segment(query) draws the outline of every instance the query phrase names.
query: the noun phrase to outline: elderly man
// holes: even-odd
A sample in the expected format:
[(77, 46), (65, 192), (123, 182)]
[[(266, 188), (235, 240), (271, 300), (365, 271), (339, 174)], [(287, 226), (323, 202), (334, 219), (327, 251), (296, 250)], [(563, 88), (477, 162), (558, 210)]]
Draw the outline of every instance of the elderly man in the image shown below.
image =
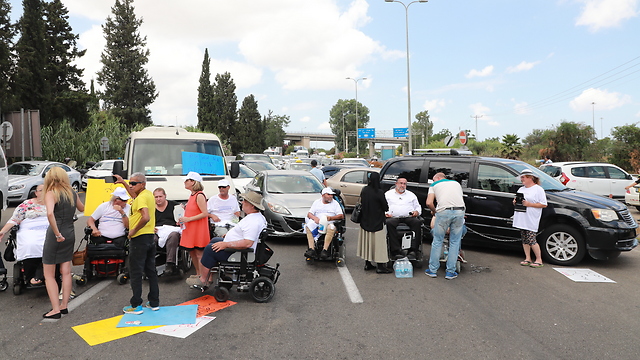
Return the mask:
[(128, 185), (119, 175), (115, 175), (116, 183), (124, 185), (128, 192), (134, 200), (131, 206), (130, 225), (128, 236), (130, 240), (129, 249), (129, 269), (133, 295), (130, 300), (130, 305), (123, 308), (124, 314), (142, 314), (142, 281), (143, 273), (148, 278), (149, 288), (148, 300), (145, 306), (154, 310), (159, 310), (159, 292), (158, 279), (155, 266), (156, 244), (154, 239), (155, 227), (155, 203), (153, 193), (146, 189), (146, 177), (143, 173), (137, 172), (131, 175)]
[[(112, 193), (110, 201), (99, 204), (87, 220), (87, 224), (92, 230), (92, 241), (97, 244), (112, 243), (122, 247), (125, 245), (126, 237), (126, 229), (129, 228), (129, 220), (128, 215), (130, 211), (130, 206), (126, 203), (130, 198), (125, 188), (119, 187)], [(96, 225), (96, 220), (99, 223)]]
[(162, 188), (156, 188), (153, 192), (155, 203), (155, 240), (161, 248), (166, 248), (166, 265), (165, 270), (162, 275), (176, 275), (180, 273), (177, 267), (177, 251), (180, 240), (180, 229), (176, 221), (174, 211), (176, 206), (182, 206), (173, 200), (167, 200), (166, 195), (166, 191)]
[(418, 217), (421, 213), (421, 206), (415, 194), (407, 189), (407, 179), (399, 177), (396, 181), (395, 188), (388, 190), (385, 194), (386, 199), (389, 206), (389, 210), (386, 214), (386, 223), (389, 242), (389, 248), (392, 258), (398, 259), (406, 256), (402, 252), (402, 246), (400, 237), (397, 231), (397, 227), (399, 223), (404, 223), (408, 225), (415, 235), (406, 255), (415, 260), (418, 255), (419, 245), (422, 240), (421, 235), (421, 230), (422, 222)]
[[(449, 255), (446, 264), (446, 268), (445, 279), (455, 279), (458, 275), (456, 268), (457, 256), (451, 256), (459, 253), (464, 225), (465, 203), (464, 203), (462, 187), (457, 181), (446, 179), (444, 173), (439, 172), (434, 175), (433, 182), (429, 188), (426, 204), (436, 217), (429, 263), (429, 268), (424, 271), (426, 275), (433, 278), (437, 277), (437, 271), (440, 266), (440, 255), (443, 242), (447, 229), (450, 229), (449, 242)], [(437, 200), (437, 208), (435, 205)]]
[(324, 188), (321, 192), (321, 198), (314, 201), (306, 217), (305, 231), (307, 236), (309, 248), (304, 255), (306, 257), (315, 257), (316, 253), (314, 244), (315, 242), (314, 232), (318, 227), (321, 221), (321, 216), (326, 216), (327, 220), (326, 228), (326, 232), (324, 245), (320, 255), (320, 259), (327, 259), (330, 255), (328, 250), (336, 230), (334, 223), (336, 220), (340, 220), (344, 218), (342, 208), (338, 202), (332, 197), (336, 193), (330, 188)]
[(191, 287), (204, 287), (210, 284), (209, 274), (212, 267), (216, 266), (219, 262), (226, 261), (234, 251), (229, 251), (225, 249), (236, 250), (251, 248), (255, 251), (261, 231), (266, 228), (266, 220), (260, 211), (265, 209), (262, 203), (262, 196), (256, 192), (250, 191), (241, 195), (243, 196), (242, 209), (246, 216), (227, 233), (224, 238), (218, 237), (212, 239), (208, 246), (205, 247), (201, 260), (201, 268), (199, 277), (193, 277), (186, 280), (187, 284)]
[(214, 236), (222, 237), (228, 230), (227, 225), (238, 219), (240, 215), (240, 209), (236, 195), (229, 194), (230, 184), (228, 180), (223, 179), (218, 182), (219, 193), (208, 200), (207, 207), (211, 223), (215, 225), (215, 231)]

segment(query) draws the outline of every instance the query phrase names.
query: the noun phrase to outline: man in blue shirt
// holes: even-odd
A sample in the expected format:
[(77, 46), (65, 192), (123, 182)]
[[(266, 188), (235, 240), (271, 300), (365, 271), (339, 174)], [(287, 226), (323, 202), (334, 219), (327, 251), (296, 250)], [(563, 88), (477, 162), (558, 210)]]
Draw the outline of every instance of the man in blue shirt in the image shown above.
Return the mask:
[(317, 177), (320, 181), (326, 188), (326, 181), (323, 171), (318, 168), (317, 167), (318, 162), (314, 159), (315, 160), (312, 160), (310, 164), (311, 164), (312, 168), (310, 171), (313, 175)]

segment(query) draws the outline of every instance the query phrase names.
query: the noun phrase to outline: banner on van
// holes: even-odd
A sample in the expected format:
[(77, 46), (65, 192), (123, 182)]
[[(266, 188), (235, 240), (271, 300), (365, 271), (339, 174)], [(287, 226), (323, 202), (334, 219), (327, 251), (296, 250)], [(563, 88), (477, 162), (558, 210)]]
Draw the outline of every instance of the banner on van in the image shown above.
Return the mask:
[(202, 175), (225, 175), (225, 162), (223, 157), (215, 155), (183, 151), (182, 155), (183, 173), (186, 174), (191, 171), (194, 171)]

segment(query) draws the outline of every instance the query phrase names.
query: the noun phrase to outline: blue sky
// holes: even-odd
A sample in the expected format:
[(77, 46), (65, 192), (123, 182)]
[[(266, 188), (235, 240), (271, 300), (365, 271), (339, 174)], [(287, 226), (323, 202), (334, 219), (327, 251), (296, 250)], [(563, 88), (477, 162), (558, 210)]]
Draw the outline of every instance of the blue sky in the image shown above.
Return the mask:
[[(409, 8), (409, 24), (412, 118), (420, 111), (429, 110), (436, 131), (470, 129), (475, 133), (475, 115), (482, 115), (477, 124), (479, 140), (513, 133), (525, 138), (532, 130), (552, 128), (563, 120), (591, 124), (594, 118), (598, 137), (609, 136), (611, 127), (640, 122), (640, 49), (638, 45), (640, 0), (547, 0), (525, 1), (501, 0), (467, 1), (431, 0), (426, 3), (414, 3)], [(209, 49), (213, 74), (229, 71), (236, 82), (239, 105), (246, 95), (255, 94), (262, 115), (272, 109), (275, 114), (291, 116), (290, 131), (330, 132), (328, 125), (329, 111), (337, 100), (355, 98), (354, 82), (345, 77), (368, 79), (358, 83), (358, 100), (370, 109), (370, 127), (386, 131), (407, 125), (405, 11), (402, 5), (381, 0), (252, 0), (221, 1), (217, 0), (136, 0), (134, 4), (138, 16), (145, 19), (140, 31), (147, 39), (151, 55), (148, 68), (160, 94), (151, 108), (155, 124), (195, 125), (198, 82), (205, 48)], [(88, 54), (77, 62), (84, 70), (87, 83), (100, 68), (99, 57), (105, 45), (101, 26), (115, 1), (62, 0), (70, 12), (70, 23)], [(21, 14), (21, 1), (11, 0), (14, 18)]]

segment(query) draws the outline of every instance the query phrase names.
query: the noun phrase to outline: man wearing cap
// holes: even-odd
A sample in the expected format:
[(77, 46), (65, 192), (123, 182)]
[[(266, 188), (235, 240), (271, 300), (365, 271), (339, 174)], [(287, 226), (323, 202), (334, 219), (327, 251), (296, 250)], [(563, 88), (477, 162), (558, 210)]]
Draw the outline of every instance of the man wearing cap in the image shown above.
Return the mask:
[[(131, 207), (126, 202), (131, 198), (123, 187), (118, 187), (112, 194), (111, 200), (98, 205), (87, 221), (87, 225), (92, 229), (92, 242), (96, 244), (102, 244), (106, 243), (113, 244), (123, 247), (126, 240), (126, 230), (129, 226), (129, 220), (128, 215)], [(98, 225), (95, 221), (99, 221)]]
[(267, 224), (266, 220), (260, 211), (265, 209), (262, 203), (262, 196), (256, 192), (250, 191), (243, 194), (242, 210), (246, 215), (241, 221), (228, 231), (224, 238), (218, 237), (212, 239), (208, 246), (205, 247), (200, 264), (200, 277), (188, 278), (186, 281), (190, 287), (202, 287), (210, 285), (209, 275), (210, 269), (222, 261), (226, 261), (235, 250), (239, 250), (251, 248), (255, 251), (259, 238), (260, 234)]
[(312, 160), (310, 164), (313, 167), (310, 171), (313, 175), (317, 177), (324, 186), (328, 186), (326, 184), (326, 180), (323, 172), (317, 166), (318, 164), (316, 160), (314, 160), (316, 159)]
[(389, 249), (391, 256), (397, 259), (404, 257), (402, 253), (401, 239), (397, 231), (397, 227), (400, 223), (404, 223), (416, 234), (413, 238), (411, 246), (408, 250), (407, 256), (412, 260), (417, 259), (419, 247), (421, 240), (421, 230), (422, 222), (418, 217), (421, 213), (422, 209), (418, 200), (415, 194), (407, 189), (407, 179), (400, 177), (396, 180), (395, 188), (389, 190), (385, 193), (385, 197), (389, 206), (389, 210), (385, 213), (387, 230), (389, 242)]
[[(326, 232), (324, 245), (320, 255), (320, 259), (326, 259), (330, 256), (328, 249), (331, 243), (336, 230), (334, 223), (336, 220), (340, 220), (344, 218), (342, 208), (338, 202), (333, 198), (334, 192), (332, 188), (324, 188), (321, 192), (321, 198), (314, 201), (309, 211), (305, 220), (305, 231), (307, 236), (309, 248), (303, 256), (312, 258), (316, 256), (314, 230), (318, 229), (319, 225), (326, 226)], [(321, 217), (326, 216), (327, 224), (321, 224)]]
[[(431, 211), (432, 215), (436, 216), (435, 225), (432, 231), (433, 236), (429, 264), (429, 268), (424, 271), (426, 275), (433, 278), (437, 277), (437, 272), (440, 266), (440, 255), (443, 242), (447, 229), (450, 229), (449, 242), (449, 256), (447, 257), (445, 279), (449, 280), (454, 279), (458, 276), (456, 269), (457, 255), (460, 251), (461, 241), (464, 225), (465, 204), (463, 198), (463, 191), (461, 185), (455, 180), (446, 179), (445, 174), (440, 172), (433, 175), (433, 182), (429, 188), (426, 203)], [(437, 208), (435, 205), (437, 200)]]
[(240, 215), (240, 209), (236, 195), (229, 195), (230, 185), (227, 179), (223, 179), (218, 182), (219, 193), (217, 195), (210, 198), (207, 203), (207, 209), (209, 214), (210, 222), (215, 225), (214, 236), (223, 236), (228, 230), (227, 225), (238, 219)]

